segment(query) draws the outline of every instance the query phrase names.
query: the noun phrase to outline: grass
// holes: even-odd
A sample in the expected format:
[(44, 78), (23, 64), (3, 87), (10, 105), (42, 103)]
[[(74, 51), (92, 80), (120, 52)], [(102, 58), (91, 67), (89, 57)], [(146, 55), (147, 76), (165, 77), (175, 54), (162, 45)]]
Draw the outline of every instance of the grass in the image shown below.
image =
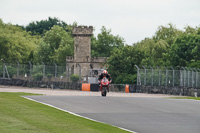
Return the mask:
[(187, 99), (200, 100), (200, 97), (172, 97), (170, 98), (177, 99)]
[(127, 132), (116, 127), (111, 126), (107, 124), (100, 123), (89, 120), (75, 116), (65, 112), (45, 105), (32, 101), (19, 96), (29, 95), (33, 95), (34, 94), (26, 93), (13, 93), (1, 92), (0, 95), (0, 132), (5, 133), (40, 133), (123, 133)]

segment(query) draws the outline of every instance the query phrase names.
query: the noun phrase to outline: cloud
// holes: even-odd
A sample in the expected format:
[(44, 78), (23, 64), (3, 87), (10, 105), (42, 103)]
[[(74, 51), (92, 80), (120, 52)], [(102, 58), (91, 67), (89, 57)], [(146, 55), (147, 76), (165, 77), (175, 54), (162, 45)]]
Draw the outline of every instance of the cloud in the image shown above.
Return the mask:
[(17, 2), (14, 0), (0, 0), (0, 12), (1, 14), (0, 18), (5, 22), (10, 22), (14, 24), (26, 25), (33, 21), (38, 21), (46, 19), (49, 17), (56, 17), (66, 22), (71, 24), (76, 21), (81, 25), (91, 25), (96, 28), (95, 34), (99, 33), (102, 26), (105, 26), (107, 29), (111, 29), (113, 34), (122, 36), (128, 44), (134, 43), (147, 37), (151, 37), (157, 30), (158, 26), (162, 25), (166, 25), (170, 22), (178, 27), (182, 28), (187, 25), (198, 26), (200, 21), (200, 7), (199, 9), (200, 1), (198, 0), (136, 0), (72, 0), (17, 0)]

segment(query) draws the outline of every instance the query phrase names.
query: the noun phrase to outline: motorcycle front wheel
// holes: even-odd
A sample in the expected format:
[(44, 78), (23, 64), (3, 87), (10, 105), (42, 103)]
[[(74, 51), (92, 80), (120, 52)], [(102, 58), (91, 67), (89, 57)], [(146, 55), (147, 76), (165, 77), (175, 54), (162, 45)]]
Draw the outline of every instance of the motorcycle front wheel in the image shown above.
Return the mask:
[(106, 97), (107, 92), (105, 87), (103, 87), (103, 89), (102, 96)]

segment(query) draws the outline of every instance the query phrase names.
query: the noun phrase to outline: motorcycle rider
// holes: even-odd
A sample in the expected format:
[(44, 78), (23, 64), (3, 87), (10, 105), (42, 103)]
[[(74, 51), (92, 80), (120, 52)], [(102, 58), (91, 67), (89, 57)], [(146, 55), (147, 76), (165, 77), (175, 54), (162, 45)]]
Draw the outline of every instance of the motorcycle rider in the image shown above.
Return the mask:
[[(102, 91), (101, 80), (104, 78), (102, 77), (106, 77), (108, 79), (110, 83), (112, 82), (112, 78), (111, 78), (110, 74), (107, 74), (109, 73), (105, 70), (104, 69), (103, 73), (100, 74), (98, 80), (99, 85), (100, 87), (100, 91)], [(109, 91), (109, 85), (108, 87), (108, 93)]]

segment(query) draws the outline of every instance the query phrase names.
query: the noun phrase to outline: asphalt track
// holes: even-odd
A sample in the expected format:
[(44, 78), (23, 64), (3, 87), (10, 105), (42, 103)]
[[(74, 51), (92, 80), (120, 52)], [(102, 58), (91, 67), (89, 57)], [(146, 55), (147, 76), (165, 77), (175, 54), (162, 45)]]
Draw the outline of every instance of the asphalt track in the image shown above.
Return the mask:
[(102, 122), (124, 128), (139, 133), (200, 133), (200, 101), (190, 100), (169, 99), (163, 98), (153, 98), (131, 97), (117, 97), (85, 96), (28, 96), (28, 98), (44, 103), (72, 112), (76, 114), (96, 120)]

